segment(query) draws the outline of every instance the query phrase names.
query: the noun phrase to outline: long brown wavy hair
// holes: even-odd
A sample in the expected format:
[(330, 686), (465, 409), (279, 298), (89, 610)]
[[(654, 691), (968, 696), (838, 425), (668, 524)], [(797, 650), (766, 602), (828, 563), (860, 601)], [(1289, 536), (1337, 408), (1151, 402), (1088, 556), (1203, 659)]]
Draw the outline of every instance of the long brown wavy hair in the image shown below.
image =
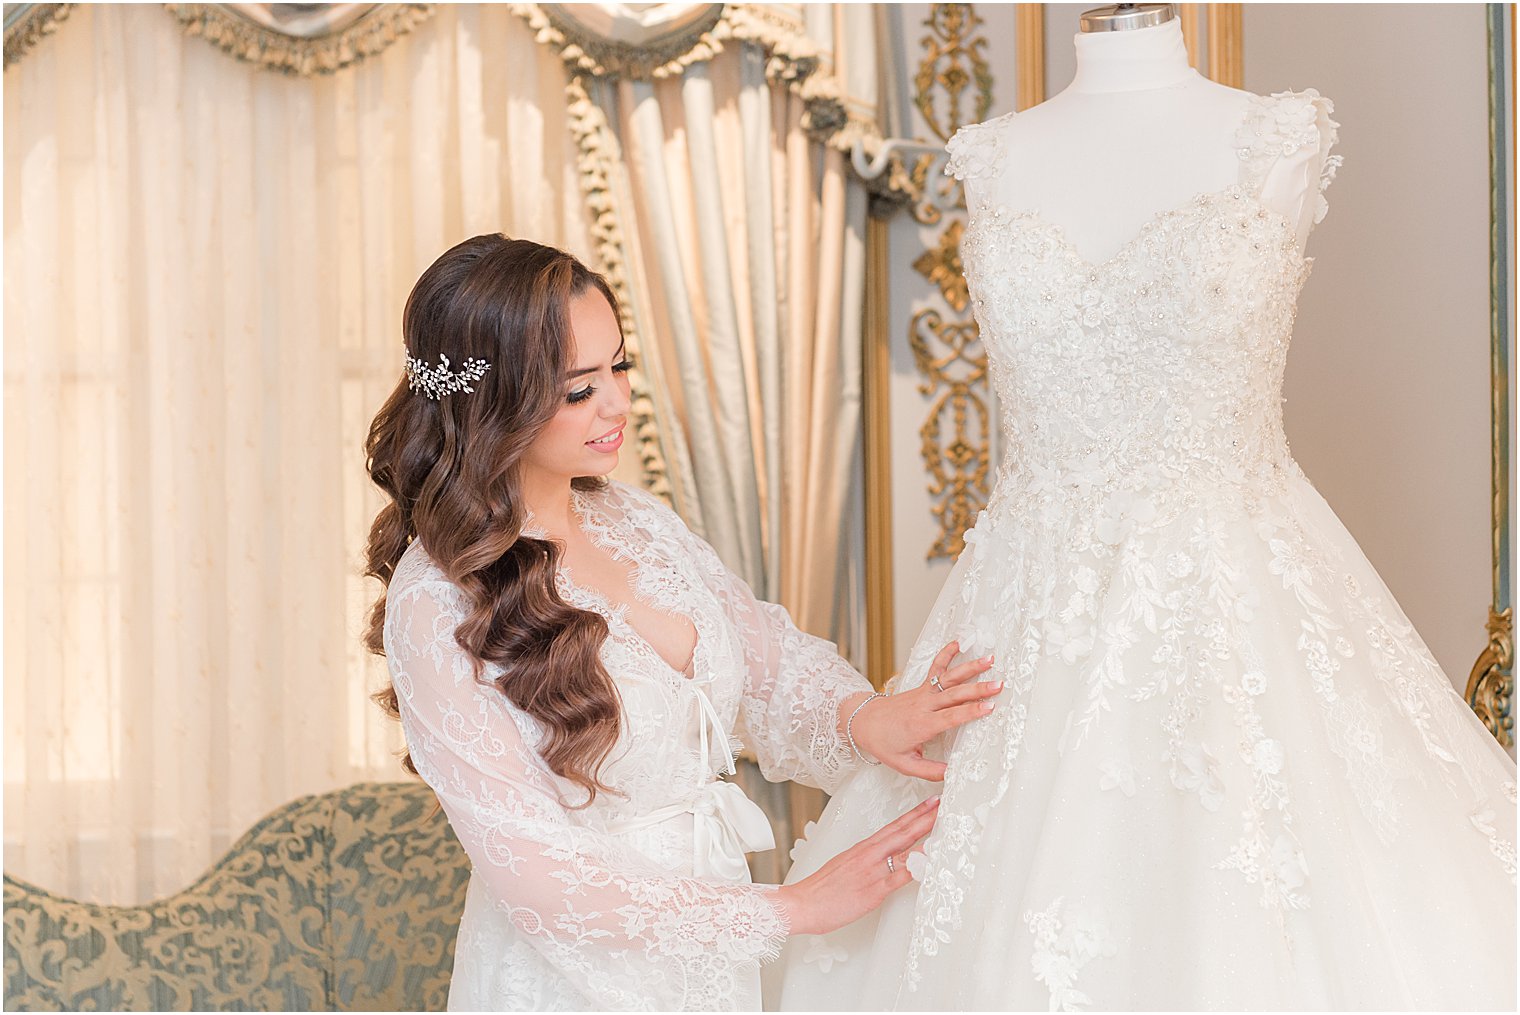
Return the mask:
[[(503, 667), (495, 686), (546, 731), (540, 754), (553, 772), (587, 790), (583, 807), (604, 789), (597, 772), (618, 737), (620, 709), (616, 689), (598, 654), (608, 630), (603, 616), (567, 605), (554, 588), (560, 544), (522, 534), (527, 511), (521, 494), (520, 467), (525, 453), (566, 400), (563, 379), (572, 357), (569, 303), (594, 286), (617, 314), (618, 302), (607, 282), (568, 253), (539, 243), (492, 234), (473, 237), (444, 252), (419, 278), (404, 308), (403, 331), (407, 354), (433, 367), (446, 355), (454, 370), (473, 357), (492, 364), (473, 390), (435, 399), (411, 390), (404, 376), (371, 423), (365, 447), (370, 477), (391, 498), (370, 526), (365, 572), (386, 586), (370, 612), (364, 643), (371, 652), (384, 655), (383, 635), (389, 585), (398, 561), (412, 540), (420, 538), (429, 556), (465, 595), (471, 609), (454, 633), (458, 644), (474, 661), (477, 680), (488, 662)], [(400, 718), (396, 689), (389, 685), (374, 698), (391, 717)], [(573, 481), (579, 489), (596, 489), (603, 481), (587, 477)], [(417, 773), (408, 753), (402, 765)]]

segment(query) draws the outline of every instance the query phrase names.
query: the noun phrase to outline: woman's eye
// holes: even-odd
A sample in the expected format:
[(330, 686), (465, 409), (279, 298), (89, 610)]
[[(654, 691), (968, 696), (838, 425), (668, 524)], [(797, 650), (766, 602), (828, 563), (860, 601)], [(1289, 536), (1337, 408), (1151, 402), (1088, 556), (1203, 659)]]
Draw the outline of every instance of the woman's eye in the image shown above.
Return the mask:
[(627, 372), (633, 368), (634, 364), (632, 358), (626, 358), (612, 367), (612, 371), (620, 373)]
[(581, 390), (571, 392), (568, 397), (568, 401), (572, 404), (577, 404), (585, 401), (591, 397), (595, 391), (595, 386), (589, 386)]

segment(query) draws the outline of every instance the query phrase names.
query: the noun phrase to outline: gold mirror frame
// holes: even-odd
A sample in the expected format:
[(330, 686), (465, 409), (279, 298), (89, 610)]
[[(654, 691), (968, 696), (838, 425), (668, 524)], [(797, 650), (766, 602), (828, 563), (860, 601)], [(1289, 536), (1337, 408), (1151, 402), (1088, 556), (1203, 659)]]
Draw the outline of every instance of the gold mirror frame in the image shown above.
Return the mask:
[[(1472, 668), (1465, 697), (1483, 722), (1504, 747), (1514, 748), (1513, 616), (1509, 482), (1510, 432), (1511, 321), (1514, 215), (1509, 188), (1509, 156), (1515, 139), (1515, 117), (1510, 100), (1514, 87), (1514, 5), (1488, 4), (1487, 9), (1490, 173), (1490, 251), (1492, 555), (1492, 601), (1486, 626), (1488, 641)], [(1510, 16), (1506, 31), (1506, 5)]]

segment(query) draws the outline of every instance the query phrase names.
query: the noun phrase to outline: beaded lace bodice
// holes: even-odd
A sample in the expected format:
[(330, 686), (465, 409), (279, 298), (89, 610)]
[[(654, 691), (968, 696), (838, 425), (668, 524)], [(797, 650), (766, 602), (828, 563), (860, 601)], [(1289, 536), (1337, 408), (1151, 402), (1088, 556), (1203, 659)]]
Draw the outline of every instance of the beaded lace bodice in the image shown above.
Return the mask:
[[(980, 182), (996, 174), (1003, 157), (1005, 118), (962, 130), (952, 142), (950, 172), (965, 180), (973, 211), (960, 248), (1000, 407), (1005, 451), (994, 502), (1056, 485), (1066, 509), (1101, 508), (1124, 514), (1110, 495), (1143, 484), (1168, 492), (1156, 509), (1183, 509), (1201, 498), (1238, 498), (1246, 489), (1271, 489), (1289, 463), (1281, 411), (1282, 379), (1297, 297), (1311, 265), (1298, 249), (1293, 222), (1260, 199), (1261, 187), (1276, 160), (1307, 148), (1329, 148), (1335, 138), (1330, 103), (1312, 91), (1253, 98), (1235, 139), (1241, 168), (1237, 182), (1153, 216), (1116, 254), (1099, 264), (1084, 260), (1058, 224), (976, 197)], [(1318, 189), (1329, 185), (1340, 157), (1325, 160)], [(1324, 198), (1318, 192), (1316, 221), (1324, 215)]]
[(624, 619), (625, 612), (560, 569), (555, 585), (567, 603), (604, 615), (609, 626), (600, 657), (615, 682), (622, 710), (619, 738), (599, 775), (611, 789), (579, 809), (585, 793), (548, 770), (537, 751), (544, 731), (492, 685), (502, 670), (492, 664), (477, 681), (453, 633), (468, 611), (463, 595), (415, 540), (400, 560), (388, 590), (384, 643), (409, 751), (420, 775), (432, 786), (472, 862), (473, 876), (456, 952), (450, 1006), (501, 1010), (598, 1009), (730, 1010), (758, 1005), (758, 964), (777, 953), (787, 928), (766, 887), (749, 884), (743, 852), (770, 846), (766, 818), (735, 784), (720, 781), (741, 742), (751, 747), (766, 777), (833, 789), (852, 766), (852, 753), (836, 730), (840, 700), (871, 687), (828, 643), (797, 630), (783, 609), (760, 601), (672, 511), (642, 491), (615, 482), (602, 491), (573, 495), (582, 530), (600, 547), (633, 565), (634, 592), (653, 608), (691, 618), (698, 635), (690, 677), (677, 673)]

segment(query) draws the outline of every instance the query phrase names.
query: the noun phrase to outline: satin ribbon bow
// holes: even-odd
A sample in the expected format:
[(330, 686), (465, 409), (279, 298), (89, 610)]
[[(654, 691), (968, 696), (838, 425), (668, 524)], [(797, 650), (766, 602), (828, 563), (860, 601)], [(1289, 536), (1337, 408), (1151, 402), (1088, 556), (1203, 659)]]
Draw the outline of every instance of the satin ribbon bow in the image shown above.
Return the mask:
[[(700, 877), (713, 877), (732, 882), (749, 881), (749, 874), (745, 857), (746, 852), (769, 850), (776, 846), (770, 822), (762, 809), (747, 796), (737, 784), (715, 780), (698, 787), (687, 801), (666, 806), (610, 826), (609, 831), (619, 833), (645, 828), (687, 813), (693, 814), (693, 873)], [(689, 685), (695, 696), (699, 712), (699, 743), (700, 771), (710, 774), (713, 739), (721, 746), (725, 770), (729, 774), (736, 773), (727, 732), (716, 708), (702, 687), (713, 682), (709, 679), (705, 681), (691, 681)]]
[(615, 835), (640, 830), (688, 814), (693, 815), (693, 873), (699, 877), (714, 877), (733, 882), (747, 881), (749, 877), (745, 853), (775, 848), (774, 834), (766, 814), (736, 784), (715, 780), (699, 787), (687, 801), (673, 804), (610, 825), (607, 830)]
[(737, 784), (715, 780), (701, 787), (691, 808), (694, 818), (694, 873), (700, 876), (712, 876), (728, 881), (747, 881), (749, 876), (745, 853), (773, 849), (776, 841), (769, 821), (762, 809), (748, 797)]

